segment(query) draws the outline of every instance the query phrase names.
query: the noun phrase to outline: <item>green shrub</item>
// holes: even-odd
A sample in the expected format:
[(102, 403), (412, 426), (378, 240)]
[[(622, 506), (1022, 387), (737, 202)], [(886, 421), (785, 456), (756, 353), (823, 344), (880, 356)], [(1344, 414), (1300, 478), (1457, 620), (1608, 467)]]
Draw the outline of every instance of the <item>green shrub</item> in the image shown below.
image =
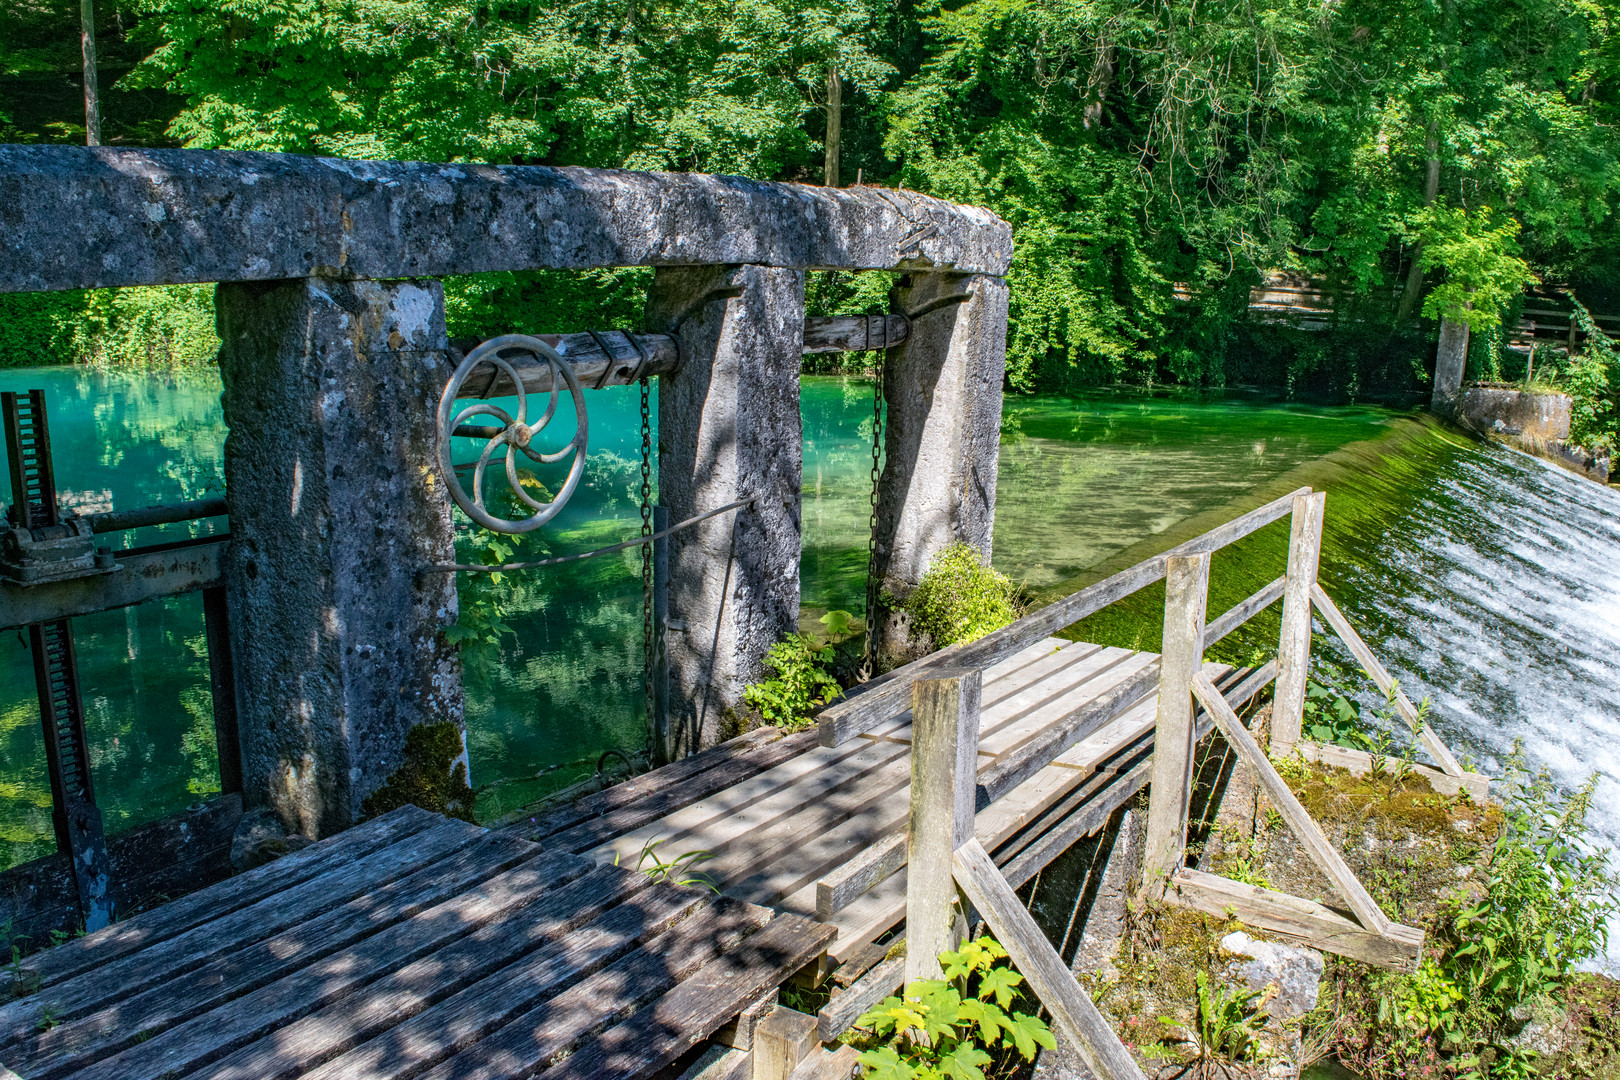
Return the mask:
[(988, 566), (975, 549), (966, 543), (956, 542), (938, 555), (904, 604), (916, 631), (930, 635), (936, 647), (976, 640), (1015, 621), (1018, 616), (1017, 588), (1010, 578)]
[(746, 687), (744, 693), (745, 701), (769, 723), (791, 729), (805, 726), (815, 710), (837, 695), (841, 689), (826, 667), (831, 659), (831, 648), (819, 645), (805, 634), (791, 634), (771, 648), (764, 659), (765, 665), (775, 676)]
[(220, 344), (216, 335), (212, 285), (179, 285), (0, 296), (0, 367), (31, 366), (61, 363), (87, 363), (108, 367), (184, 367), (211, 363)]
[[(1010, 1011), (1024, 978), (1003, 962), (1008, 953), (991, 937), (965, 943), (960, 952), (946, 951), (939, 955), (944, 977), (940, 980), (915, 980), (906, 985), (901, 996), (888, 998), (856, 1022), (881, 1044), (865, 1049), (859, 1058), (871, 1080), (937, 1080), (946, 1076), (960, 1080), (983, 1080), (985, 1066), (1009, 1064), (1015, 1054), (1026, 1062), (1034, 1059), (1039, 1047), (1052, 1048), (1056, 1043), (1047, 1024), (1032, 1013)], [(1007, 1070), (995, 1067), (994, 1074), (1004, 1075)]]

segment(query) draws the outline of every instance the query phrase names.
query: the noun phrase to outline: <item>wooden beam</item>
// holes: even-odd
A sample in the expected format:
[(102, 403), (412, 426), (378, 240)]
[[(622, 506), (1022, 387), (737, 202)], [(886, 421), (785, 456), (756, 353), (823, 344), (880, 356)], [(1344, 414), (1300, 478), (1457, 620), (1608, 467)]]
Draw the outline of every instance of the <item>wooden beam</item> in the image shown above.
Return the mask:
[(910, 322), (904, 314), (895, 313), (887, 315), (835, 316), (830, 317), (806, 316), (803, 349), (805, 355), (839, 351), (876, 351), (899, 345), (909, 336)]
[[(1305, 760), (1345, 769), (1356, 775), (1369, 775), (1372, 771), (1372, 755), (1367, 752), (1331, 744), (1321, 744), (1303, 738), (1294, 748)], [(1460, 778), (1421, 764), (1412, 764), (1412, 771), (1426, 781), (1437, 793), (1450, 795), (1465, 794), (1479, 802), (1488, 797), (1489, 778), (1477, 773), (1466, 773)]]
[(0, 581), (0, 630), (114, 609), (147, 601), (223, 585), (221, 558), (229, 537), (212, 537), (202, 541), (150, 547), (115, 553), (120, 570), (91, 576), (25, 586)]
[(904, 710), (911, 684), (932, 668), (989, 666), (1163, 578), (1168, 559), (1215, 551), (1291, 513), (1294, 498), (1311, 490), (1303, 488), (1268, 503), (1176, 547), (1126, 569), (1031, 614), (973, 643), (954, 645), (873, 679), (823, 710), (818, 721), (821, 745), (833, 746), (858, 735)]
[(1210, 555), (1206, 553), (1170, 560), (1166, 582), (1160, 684), (1158, 698), (1150, 801), (1141, 887), (1151, 896), (1161, 895), (1170, 874), (1183, 865), (1194, 762), (1195, 737), (1192, 683), (1202, 666)]
[(806, 1057), (819, 1048), (818, 1027), (815, 1017), (778, 1005), (772, 1009), (754, 1026), (752, 1080), (786, 1080)]
[(1016, 967), (1053, 1018), (1054, 1025), (1076, 1047), (1086, 1065), (1099, 1080), (1144, 1080), (1140, 1069), (1044, 935), (981, 845), (975, 839), (955, 850), (952, 861), (958, 883), (989, 924)]
[(1270, 737), (1270, 752), (1284, 757), (1300, 737), (1309, 665), (1311, 634), (1311, 589), (1317, 578), (1325, 504), (1325, 493), (1295, 495), (1292, 504), (1292, 523), (1278, 659), (1278, 678), (1274, 693)]
[[(652, 376), (670, 374), (678, 368), (680, 356), (673, 336), (665, 334), (627, 334), (623, 329), (581, 333), (536, 335), (570, 363), (580, 384), (588, 388), (631, 384), (641, 375)], [(878, 350), (905, 342), (911, 326), (905, 315), (896, 313), (892, 315), (805, 317), (803, 353)], [(549, 393), (554, 379), (551, 364), (524, 352), (507, 357), (527, 393)], [(511, 378), (491, 365), (487, 380), (472, 379), (465, 397), (501, 397), (516, 393)], [(451, 366), (459, 365), (467, 353), (482, 343), (477, 339), (452, 340), (449, 355)]]
[(904, 956), (896, 956), (879, 964), (822, 1008), (818, 1014), (819, 1035), (822, 1043), (830, 1043), (854, 1026), (860, 1017), (888, 997), (897, 994), (904, 986), (906, 961)]
[(1418, 711), (1326, 592), (1317, 584), (1312, 587), (1311, 599), (1324, 618), (1343, 641), (1383, 694), (1394, 697), (1398, 710), (1443, 771), (1455, 777), (1463, 778), (1469, 775), (1429, 724), (1420, 718)]
[(1207, 648), (1225, 637), (1283, 596), (1286, 580), (1286, 575), (1279, 577), (1208, 623), (1203, 640)]
[(1201, 672), (1193, 678), (1192, 691), (1205, 707), (1228, 742), (1256, 773), (1267, 794), (1312, 859), (1324, 872), (1365, 928), (1377, 934), (1384, 934), (1391, 924), (1299, 801), (1208, 677)]
[(1244, 923), (1315, 948), (1398, 971), (1414, 971), (1422, 954), (1424, 935), (1422, 930), (1391, 922), (1380, 932), (1375, 932), (1318, 903), (1190, 869), (1183, 869), (1173, 875), (1168, 899), (1219, 918), (1235, 918)]
[(937, 954), (957, 947), (954, 905), (956, 894), (950, 867), (950, 851), (973, 839), (976, 769), (982, 684), (981, 671), (973, 670), (945, 673), (913, 684), (913, 711), (910, 802), (907, 853), (909, 867), (906, 902), (908, 939), (906, 981), (941, 978)]

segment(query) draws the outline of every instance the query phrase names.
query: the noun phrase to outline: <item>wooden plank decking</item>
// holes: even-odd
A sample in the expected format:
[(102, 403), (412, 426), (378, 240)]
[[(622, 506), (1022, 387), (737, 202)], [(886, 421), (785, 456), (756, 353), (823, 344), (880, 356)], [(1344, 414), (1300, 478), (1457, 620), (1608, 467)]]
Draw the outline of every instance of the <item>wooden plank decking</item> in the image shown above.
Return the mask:
[[(904, 918), (904, 829), (909, 803), (911, 714), (903, 711), (838, 746), (820, 746), (817, 732), (761, 731), (494, 832), (406, 807), (246, 874), (32, 958), (0, 1014), (0, 1061), (28, 1080), (150, 1080), (178, 1076), (225, 1080), (365, 1080), (644, 1076), (666, 1066), (824, 952), (849, 963), (849, 980), (882, 959), (874, 943)], [(1148, 781), (1156, 707), (1153, 654), (1047, 638), (985, 669), (979, 752), (980, 798), (974, 833), (1016, 888), (1084, 834), (1095, 831)], [(637, 871), (649, 843), (664, 862), (696, 850), (710, 853), (700, 866), (717, 890), (678, 888)], [(1253, 696), (1268, 678), (1209, 664), (1207, 670), (1235, 706)], [(1054, 758), (1045, 748), (1067, 730), (1073, 745)], [(882, 964), (870, 978), (894, 978), (894, 964)]]
[(20, 998), (0, 1007), (0, 1061), (29, 1080), (146, 1080), (173, 1076), (267, 1080), (298, 1077), (401, 1078), (643, 1076), (668, 1064), (824, 951), (833, 931), (808, 919), (700, 890), (659, 883), (642, 874), (406, 807), (246, 874), (28, 959)]
[[(695, 868), (709, 877), (726, 896), (787, 912), (817, 917), (817, 884), (866, 859), (883, 865), (842, 892), (854, 893), (837, 911), (819, 910), (839, 931), (830, 952), (841, 962), (857, 953), (904, 918), (905, 876), (893, 853), (903, 862), (903, 832), (909, 804), (909, 710), (838, 746), (821, 747), (813, 730), (776, 738), (756, 733), (549, 813), (520, 820), (511, 829), (551, 850), (566, 850), (600, 864), (636, 865), (648, 843), (666, 861), (694, 851), (710, 855)], [(982, 795), (975, 833), (1017, 887), (1083, 835), (1096, 830), (1147, 782), (1157, 695), (1149, 691), (1094, 725), (1073, 747), (988, 806)], [(985, 670), (979, 756), (981, 781), (1059, 725), (1157, 661), (1155, 654), (1048, 638)], [(1238, 679), (1228, 668), (1212, 665), (1210, 671), (1229, 693)]]

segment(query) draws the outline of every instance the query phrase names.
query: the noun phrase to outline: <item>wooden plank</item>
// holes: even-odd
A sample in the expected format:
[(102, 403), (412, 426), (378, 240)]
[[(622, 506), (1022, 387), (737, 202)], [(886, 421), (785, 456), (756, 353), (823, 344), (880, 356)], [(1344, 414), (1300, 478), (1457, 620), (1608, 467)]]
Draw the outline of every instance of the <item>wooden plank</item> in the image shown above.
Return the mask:
[(832, 929), (792, 915), (778, 915), (768, 926), (692, 975), (651, 1005), (541, 1075), (542, 1080), (593, 1080), (600, 1077), (641, 1077), (662, 1068), (710, 1034), (722, 1022), (768, 987), (779, 983), (824, 950), (832, 935)]
[(1079, 703), (1096, 698), (1140, 668), (1151, 662), (1152, 656), (1121, 648), (1110, 647), (1053, 672), (1003, 703), (1017, 707), (1020, 724), (1004, 725), (980, 740), (980, 752), (999, 759), (1008, 755), (1053, 723), (1072, 713)]
[(990, 926), (1035, 995), (1050, 1012), (1054, 1025), (1069, 1039), (1093, 1074), (1103, 1080), (1143, 1080), (1140, 1069), (1043, 934), (983, 848), (973, 840), (954, 851), (952, 862), (957, 881)]
[[(561, 930), (555, 918), (538, 934), (535, 928), (493, 928), (473, 945), (458, 945), (427, 957), (264, 1037), (208, 1069), (210, 1080), (262, 1080), (297, 1075), (309, 1080), (389, 1080), (408, 1068), (420, 1071), (476, 1042), (552, 995), (618, 961), (701, 910), (710, 900), (696, 891), (666, 887), (647, 889), (595, 918), (576, 918), (574, 928)], [(512, 938), (522, 939), (515, 959)]]
[(803, 349), (805, 355), (838, 351), (871, 351), (897, 346), (909, 336), (910, 321), (901, 313), (883, 315), (836, 316), (828, 317), (806, 316)]
[(1144, 659), (1143, 664), (1104, 692), (1080, 705), (1044, 731), (998, 761), (981, 776), (981, 803), (998, 800), (1130, 708), (1146, 694), (1152, 691), (1159, 678), (1160, 665), (1158, 659)]
[(1200, 673), (1193, 679), (1193, 692), (1204, 705), (1228, 742), (1255, 772), (1267, 794), (1306, 851), (1336, 887), (1347, 904), (1366, 928), (1378, 934), (1386, 933), (1389, 922), (1282, 778), (1206, 674)]
[[(1306, 739), (1296, 744), (1295, 749), (1305, 760), (1345, 769), (1356, 775), (1369, 775), (1372, 771), (1372, 755), (1364, 751), (1328, 744), (1322, 744)], [(1451, 795), (1466, 794), (1475, 799), (1484, 799), (1467, 781), (1469, 776), (1479, 776), (1483, 780), (1488, 779), (1478, 774), (1469, 774), (1460, 778), (1422, 764), (1412, 764), (1411, 769), (1414, 774), (1423, 778), (1437, 793)], [(1488, 781), (1485, 787), (1488, 792)]]
[[(488, 881), (479, 889), (447, 901), (218, 1008), (143, 1041), (74, 1074), (75, 1080), (146, 1080), (173, 1075), (200, 1076), (204, 1063), (213, 1062), (216, 1070), (234, 1067), (233, 1052), (388, 974), (421, 960), (422, 965), (412, 969), (418, 982), (454, 984), (459, 969), (485, 970), (590, 921), (603, 910), (647, 888), (646, 876), (620, 868), (600, 868), (557, 890), (548, 890), (544, 874), (553, 866), (545, 855)], [(511, 916), (531, 909), (521, 920)]]
[(832, 1043), (841, 1035), (853, 1027), (860, 1017), (890, 996), (897, 994), (905, 983), (905, 956), (897, 956), (878, 965), (843, 993), (833, 998), (818, 1013), (818, 1031), (822, 1043)]
[[(31, 1073), (63, 1072), (111, 1054), (315, 962), (364, 937), (406, 919), (538, 854), (538, 848), (513, 836), (490, 834), (448, 857), (313, 920), (245, 948), (234, 950), (180, 977), (113, 1001), (109, 1006), (73, 1022), (31, 1035), (6, 1053), (9, 1061)], [(592, 868), (576, 856), (559, 853), (545, 857), (543, 875), (560, 885), (577, 878)]]
[(783, 737), (780, 729), (764, 727), (734, 738), (709, 749), (589, 795), (556, 809), (515, 822), (512, 826), (528, 838), (538, 841), (584, 822), (629, 805), (660, 790), (689, 779), (719, 765), (746, 758), (754, 751), (779, 742)]
[(440, 821), (439, 816), (412, 806), (406, 806), (209, 888), (169, 902), (129, 920), (81, 938), (75, 938), (28, 958), (27, 966), (47, 988), (90, 969), (102, 967), (119, 958), (291, 888), (337, 866), (341, 866), (417, 834)]
[(229, 538), (210, 537), (203, 541), (158, 546), (117, 553), (119, 570), (110, 573), (23, 586), (0, 580), (0, 631), (35, 623), (90, 614), (222, 585), (221, 559)]
[(972, 839), (975, 813), (975, 790), (981, 683), (979, 671), (936, 671), (937, 677), (916, 680), (913, 685), (913, 731), (908, 838), (907, 924), (908, 928), (907, 981), (941, 978), (937, 954), (959, 946), (956, 930), (956, 891), (950, 869), (950, 852)]
[(1284, 574), (1208, 623), (1205, 631), (1204, 643), (1207, 648), (1225, 637), (1283, 596), (1287, 579)]
[(1385, 696), (1394, 695), (1398, 709), (1442, 770), (1452, 776), (1462, 779), (1476, 798), (1484, 798), (1488, 790), (1488, 782), (1481, 776), (1478, 781), (1468, 781), (1470, 776), (1427, 722), (1421, 719), (1417, 710), (1330, 597), (1318, 583), (1312, 587), (1311, 600)]
[(1026, 848), (1003, 868), (1009, 887), (1016, 889), (1020, 888), (1081, 838), (1092, 835), (1104, 828), (1111, 816), (1122, 806), (1133, 798), (1148, 783), (1152, 769), (1152, 758), (1147, 758), (1125, 772), (1111, 777), (1108, 782), (1100, 785), (1092, 798)]
[(1304, 706), (1311, 644), (1311, 590), (1317, 579), (1326, 493), (1306, 494), (1293, 497), (1291, 532), (1278, 657), (1278, 679), (1274, 694), (1269, 750), (1285, 757), (1299, 737)]
[(544, 838), (545, 846), (583, 852), (613, 837), (644, 825), (756, 774), (816, 745), (815, 734), (812, 730), (789, 735), (762, 748), (759, 752), (721, 763), (686, 780), (662, 787), (631, 803)]
[(1422, 955), (1424, 935), (1421, 930), (1390, 922), (1383, 932), (1375, 932), (1318, 903), (1190, 869), (1182, 869), (1172, 879), (1172, 887), (1166, 898), (1219, 918), (1234, 918), (1273, 934), (1319, 949), (1398, 971), (1414, 971)]
[[(681, 982), (717, 956), (733, 952), (752, 959), (744, 938), (769, 918), (769, 911), (721, 898), (653, 941), (560, 994), (539, 1001), (523, 1014), (423, 1074), (423, 1080), (474, 1080), (526, 1076), (553, 1063), (605, 1027)], [(747, 985), (738, 1009), (764, 988), (748, 980), (738, 980), (739, 987)], [(734, 1015), (711, 1017), (715, 1028)]]
[[(843, 960), (833, 972), (831, 978), (836, 987), (847, 989), (862, 978), (873, 968), (886, 959), (892, 946), (891, 942), (872, 941), (863, 945)], [(817, 921), (828, 921), (821, 918)]]
[(853, 741), (838, 748), (815, 747), (752, 778), (590, 850), (586, 855), (600, 862), (617, 857), (626, 864), (638, 858), (644, 844), (657, 840), (659, 857), (665, 859), (684, 852), (701, 849), (719, 855), (733, 839), (770, 827), (800, 808), (822, 802), (847, 785), (864, 783), (872, 772), (906, 755), (906, 747), (897, 744), (877, 745)]
[(1310, 491), (1305, 489), (1283, 496), (1191, 540), (1077, 592), (973, 643), (954, 645), (878, 677), (822, 711), (818, 724), (821, 745), (837, 745), (904, 709), (912, 680), (922, 677), (928, 668), (983, 667), (1013, 654), (1162, 578), (1169, 558), (1213, 552), (1291, 513), (1294, 495)]
[(1183, 864), (1194, 761), (1195, 738), (1192, 684), (1203, 663), (1204, 633), (1210, 556), (1202, 554), (1170, 561), (1167, 575), (1160, 686), (1158, 695), (1151, 796), (1142, 873), (1142, 888), (1152, 897), (1161, 895), (1170, 874)]
[(469, 823), (440, 819), (438, 824), (401, 842), (336, 868), (292, 888), (57, 984), (0, 1009), (0, 1032), (30, 1031), (42, 1006), (50, 1008), (59, 1022), (75, 1019), (149, 987), (153, 982), (186, 974), (221, 952), (250, 944), (314, 917), (412, 871), (419, 863), (444, 857), (483, 833)]
[(758, 1040), (754, 1050), (752, 1080), (787, 1080), (794, 1075), (801, 1062), (819, 1049), (816, 1019), (810, 1015), (777, 1005), (764, 1019), (757, 1032)]

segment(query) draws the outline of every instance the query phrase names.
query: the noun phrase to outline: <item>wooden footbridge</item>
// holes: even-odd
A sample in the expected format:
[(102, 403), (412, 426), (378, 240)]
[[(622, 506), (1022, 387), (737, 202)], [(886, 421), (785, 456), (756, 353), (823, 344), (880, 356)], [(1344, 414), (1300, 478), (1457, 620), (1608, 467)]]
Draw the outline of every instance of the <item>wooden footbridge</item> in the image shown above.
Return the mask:
[[(1233, 714), (1277, 679), (1272, 744), (1365, 770), (1369, 762), (1298, 738), (1312, 601), (1385, 684), (1387, 676), (1314, 580), (1323, 498), (1301, 490), (1080, 592), (978, 642), (945, 650), (879, 678), (824, 712), (817, 728), (795, 734), (763, 729), (546, 813), (490, 831), (407, 807), (253, 871), (39, 955), (12, 971), (12, 1003), (0, 1007), (0, 1061), (28, 1080), (409, 1078), (652, 1076), (687, 1061), (705, 1041), (738, 1048), (714, 1063), (708, 1076), (848, 1075), (850, 1056), (818, 1050), (906, 979), (927, 975), (937, 945), (949, 945), (955, 880), (990, 923), (1055, 1019), (1101, 1076), (1140, 1076), (1011, 893), (1159, 775), (1150, 826), (1149, 859), (1169, 860), (1159, 886), (1170, 899), (1204, 907), (1224, 880), (1182, 869), (1193, 746), (1217, 724), (1254, 769), (1270, 769)], [(1383, 919), (1341, 868), (1327, 867), (1350, 911), (1241, 886), (1221, 896), (1222, 907), (1268, 931), (1399, 968), (1414, 962), (1422, 935)], [(1292, 513), (1289, 573), (1206, 624), (1203, 611), (1209, 553)], [(1058, 639), (1052, 633), (1168, 575), (1165, 656)], [(1202, 650), (1281, 598), (1285, 603), (1280, 661), (1251, 672), (1202, 662)], [(699, 850), (713, 889), (681, 887), (637, 871), (649, 845), (666, 862)], [(783, 982), (831, 978), (837, 991), (816, 1019), (768, 1007)], [(1482, 792), (1425, 726), (1436, 787)], [(888, 956), (909, 911), (916, 949)]]

